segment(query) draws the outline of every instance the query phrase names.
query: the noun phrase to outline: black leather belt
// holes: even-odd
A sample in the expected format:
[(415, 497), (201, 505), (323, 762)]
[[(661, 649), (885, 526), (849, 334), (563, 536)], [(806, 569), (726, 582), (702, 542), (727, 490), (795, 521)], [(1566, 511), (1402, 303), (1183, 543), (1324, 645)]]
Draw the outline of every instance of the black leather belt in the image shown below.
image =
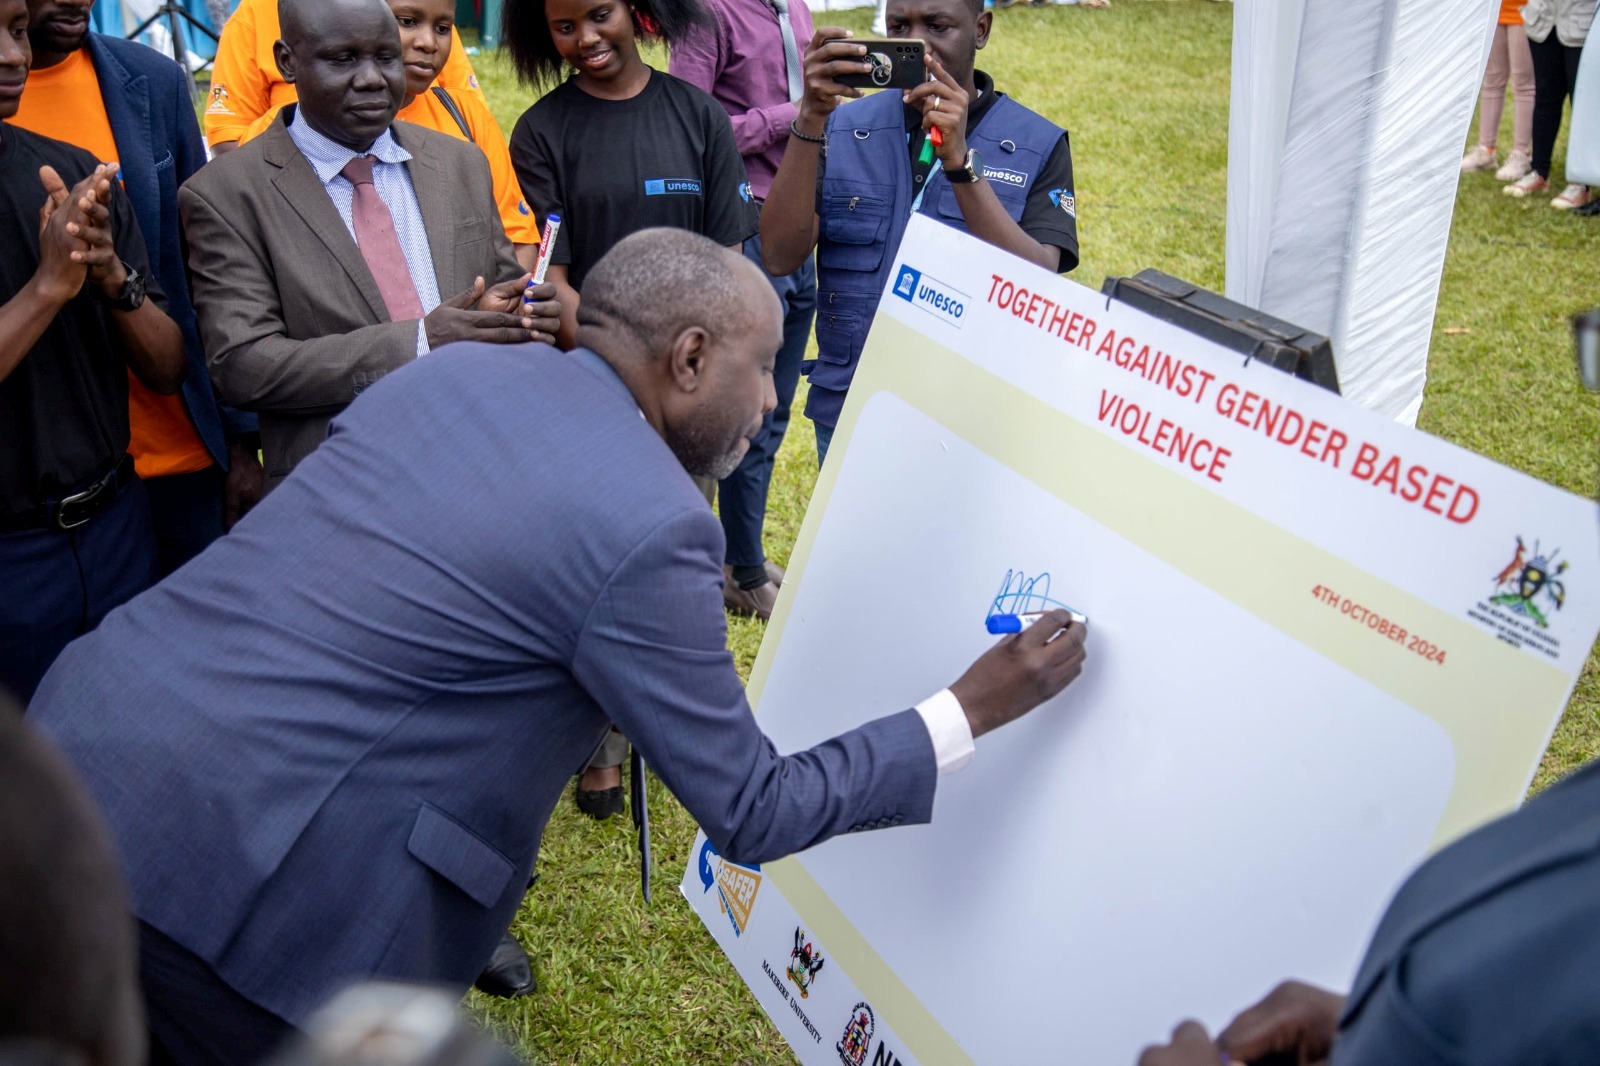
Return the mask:
[(133, 459), (125, 453), (111, 470), (82, 489), (58, 500), (47, 502), (9, 515), (0, 515), (0, 533), (47, 529), (69, 531), (85, 524), (109, 508), (121, 493), (135, 478)]

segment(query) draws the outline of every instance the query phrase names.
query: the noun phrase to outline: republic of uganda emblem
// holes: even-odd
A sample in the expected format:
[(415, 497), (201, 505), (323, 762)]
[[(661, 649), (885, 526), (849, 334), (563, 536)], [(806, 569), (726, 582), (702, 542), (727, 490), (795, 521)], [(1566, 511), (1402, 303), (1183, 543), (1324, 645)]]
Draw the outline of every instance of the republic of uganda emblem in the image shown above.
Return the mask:
[(1496, 595), (1491, 598), (1491, 603), (1530, 619), (1540, 628), (1547, 628), (1549, 623), (1544, 608), (1560, 610), (1565, 600), (1565, 586), (1558, 578), (1568, 567), (1566, 560), (1556, 564), (1559, 549), (1544, 554), (1537, 539), (1530, 560), (1524, 540), (1518, 536), (1514, 557), (1495, 578)]

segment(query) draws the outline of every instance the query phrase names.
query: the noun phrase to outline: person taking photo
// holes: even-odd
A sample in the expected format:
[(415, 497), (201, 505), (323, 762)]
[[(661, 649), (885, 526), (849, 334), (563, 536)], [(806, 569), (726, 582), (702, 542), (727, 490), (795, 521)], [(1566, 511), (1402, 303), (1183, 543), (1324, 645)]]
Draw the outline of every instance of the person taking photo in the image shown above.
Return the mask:
[[(866, 47), (838, 27), (822, 27), (813, 36), (805, 57), (805, 89), (783, 158), (759, 220), (764, 264), (774, 277), (794, 271), (816, 248), (818, 293), (817, 346), (805, 412), (815, 425), (820, 463), (825, 456), (877, 305), (911, 214), (923, 214), (1054, 272), (1066, 273), (1079, 262), (1071, 155), (1067, 131), (1001, 93), (989, 75), (975, 68), (976, 53), (988, 43), (993, 21), (980, 0), (891, 0), (886, 11), (888, 35), (925, 41), (928, 81), (907, 92), (881, 91), (868, 97), (837, 79), (870, 71)], [(923, 151), (933, 129), (940, 135), (931, 152)]]

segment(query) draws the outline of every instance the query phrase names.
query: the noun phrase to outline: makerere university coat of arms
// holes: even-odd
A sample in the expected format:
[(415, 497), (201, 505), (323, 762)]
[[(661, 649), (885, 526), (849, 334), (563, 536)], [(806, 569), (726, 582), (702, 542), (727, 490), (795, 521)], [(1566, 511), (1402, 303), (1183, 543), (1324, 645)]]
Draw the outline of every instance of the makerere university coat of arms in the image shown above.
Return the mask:
[(807, 941), (805, 931), (798, 925), (795, 930), (794, 945), (786, 971), (786, 975), (797, 987), (802, 998), (809, 998), (809, 989), (816, 976), (823, 966), (825, 961), (821, 954), (811, 942)]

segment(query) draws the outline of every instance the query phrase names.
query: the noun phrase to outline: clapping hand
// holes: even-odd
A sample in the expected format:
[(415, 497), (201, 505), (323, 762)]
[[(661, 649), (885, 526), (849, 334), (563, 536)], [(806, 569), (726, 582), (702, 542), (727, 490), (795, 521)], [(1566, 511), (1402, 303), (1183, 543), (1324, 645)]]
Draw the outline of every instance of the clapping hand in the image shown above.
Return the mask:
[(64, 304), (80, 292), (88, 273), (87, 264), (79, 257), (88, 247), (71, 229), (82, 218), (82, 211), (73, 201), (75, 195), (80, 196), (93, 179), (93, 175), (70, 191), (53, 168), (46, 166), (40, 169), (39, 178), (46, 195), (39, 211), (39, 235), (40, 257), (35, 276), (40, 287), (51, 301)]
[(75, 212), (66, 225), (67, 232), (81, 241), (84, 246), (71, 257), (87, 267), (87, 280), (109, 299), (120, 296), (127, 279), (127, 269), (116, 250), (110, 212), (112, 182), (120, 170), (119, 164), (114, 162), (101, 165), (67, 194), (67, 207)]

